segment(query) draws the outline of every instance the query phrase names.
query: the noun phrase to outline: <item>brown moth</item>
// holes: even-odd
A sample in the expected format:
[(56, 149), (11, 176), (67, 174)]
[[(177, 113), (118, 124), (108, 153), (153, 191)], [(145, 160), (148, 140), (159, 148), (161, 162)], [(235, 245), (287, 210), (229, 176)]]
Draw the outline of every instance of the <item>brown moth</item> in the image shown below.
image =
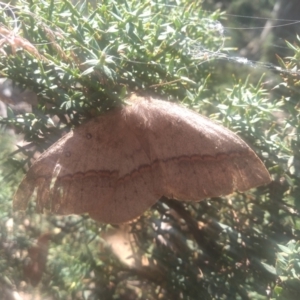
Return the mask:
[(270, 175), (261, 161), (245, 142), (232, 132), (225, 128), (194, 112), (176, 104), (154, 99), (132, 96), (130, 100), (131, 104), (123, 108), (113, 110), (82, 125), (59, 140), (40, 156), (34, 163), (22, 181), (14, 197), (13, 206), (15, 210), (25, 210), (34, 190), (36, 190), (37, 211), (42, 212), (46, 210), (60, 215), (88, 213), (93, 219), (107, 223), (123, 223), (139, 216), (163, 196), (184, 201), (198, 201), (207, 198), (230, 194), (235, 190), (244, 191), (270, 182)]

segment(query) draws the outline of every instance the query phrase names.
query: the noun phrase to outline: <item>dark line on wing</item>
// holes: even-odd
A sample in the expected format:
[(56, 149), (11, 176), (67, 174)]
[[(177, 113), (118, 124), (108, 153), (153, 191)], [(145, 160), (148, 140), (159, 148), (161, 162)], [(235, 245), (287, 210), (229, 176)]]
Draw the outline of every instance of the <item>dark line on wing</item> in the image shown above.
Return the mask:
[[(178, 163), (189, 162), (195, 163), (200, 161), (204, 162), (215, 161), (222, 161), (227, 160), (233, 158), (247, 156), (251, 156), (253, 155), (252, 151), (235, 151), (237, 152), (225, 153), (220, 153), (214, 156), (210, 155), (198, 155), (198, 154), (187, 156), (189, 155), (184, 155), (170, 158), (163, 160), (156, 159), (150, 164), (146, 164), (142, 165), (123, 176), (117, 179), (117, 184), (119, 184), (140, 175), (142, 173), (148, 172), (152, 170), (156, 167), (161, 163), (167, 163), (173, 161)], [(89, 170), (85, 172), (77, 172), (74, 174), (69, 174), (56, 178), (60, 181), (65, 181), (87, 177), (92, 176), (107, 178), (116, 178), (118, 175), (118, 170), (109, 171), (109, 170)]]

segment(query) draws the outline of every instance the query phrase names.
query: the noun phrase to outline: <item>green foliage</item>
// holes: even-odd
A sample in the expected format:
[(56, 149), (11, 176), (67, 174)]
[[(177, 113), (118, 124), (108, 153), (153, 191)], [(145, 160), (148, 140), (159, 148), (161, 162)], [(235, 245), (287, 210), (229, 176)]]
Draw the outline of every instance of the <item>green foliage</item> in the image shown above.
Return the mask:
[(21, 179), (20, 174), (14, 175), (14, 181), (9, 185), (5, 179), (6, 175), (12, 171), (10, 165), (6, 163), (7, 156), (12, 152), (12, 147), (14, 140), (8, 135), (1, 131), (0, 134), (0, 289), (1, 295), (6, 295), (5, 291), (5, 287), (12, 289), (14, 286), (14, 280), (20, 279), (20, 265), (15, 252), (22, 247), (22, 243), (18, 243), (16, 248), (16, 236), (14, 236), (13, 215), (11, 209), (11, 197), (14, 189), (12, 184), (16, 184)]
[(275, 286), (274, 290), (277, 295), (278, 299), (295, 299), (298, 297), (300, 289), (299, 290), (300, 276), (300, 252), (299, 241), (291, 240), (286, 245), (277, 245), (280, 251), (277, 255), (277, 261), (276, 263), (277, 273), (280, 279), (280, 283)]
[[(15, 158), (13, 166), (26, 168), (35, 153), (46, 149), (66, 131), (120, 103), (132, 91), (163, 97), (167, 100), (177, 100), (234, 130), (250, 144), (268, 167), (274, 180), (269, 186), (193, 204), (185, 204), (163, 198), (139, 219), (126, 226), (117, 227), (98, 224), (85, 216), (60, 217), (35, 214), (33, 204), (24, 215), (18, 214), (14, 219), (14, 231), (9, 232), (13, 216), (10, 208), (12, 189), (7, 184), (1, 191), (0, 284), (3, 291), (16, 289), (25, 293), (40, 293), (43, 298), (62, 299), (265, 299), (298, 292), (291, 280), (298, 280), (298, 244), (290, 241), (299, 240), (299, 204), (300, 178), (298, 81), (296, 77), (286, 74), (282, 78), (283, 82), (274, 89), (265, 84), (263, 75), (255, 85), (248, 80), (244, 82), (226, 75), (223, 82), (216, 81), (216, 73), (220, 72), (218, 63), (200, 64), (201, 60), (193, 55), (194, 45), (218, 50), (221, 38), (206, 26), (221, 16), (220, 11), (208, 15), (194, 2), (184, 1), (170, 9), (164, 1), (107, 1), (93, 5), (86, 1), (74, 6), (68, 1), (43, 1), (17, 2), (13, 10), (17, 18), (12, 18), (7, 7), (0, 17), (2, 51), (0, 57), (0, 75), (10, 78), (20, 86), (29, 88), (38, 94), (38, 104), (31, 113), (16, 115), (12, 112), (0, 122), (18, 129), (29, 144), (18, 151), (23, 153), (23, 159)], [(28, 249), (38, 243), (33, 242), (45, 232), (52, 233), (46, 268), (41, 281), (36, 289), (31, 288), (23, 268), (28, 262)], [(297, 63), (298, 47), (294, 46), (295, 56), (290, 62), (281, 61), (285, 68)], [(109, 246), (110, 237), (117, 235), (123, 243), (117, 247)], [(129, 247), (128, 257), (123, 258), (117, 250), (125, 251)], [(1, 148), (1, 155), (7, 155)]]

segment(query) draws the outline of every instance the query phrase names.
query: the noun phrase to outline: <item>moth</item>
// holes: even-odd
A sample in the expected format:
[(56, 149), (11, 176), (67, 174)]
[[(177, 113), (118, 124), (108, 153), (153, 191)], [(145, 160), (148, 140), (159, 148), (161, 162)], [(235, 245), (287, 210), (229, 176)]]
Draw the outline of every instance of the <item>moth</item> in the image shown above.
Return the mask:
[(89, 213), (90, 217), (100, 222), (116, 224), (129, 221), (139, 216), (163, 196), (173, 199), (188, 201), (199, 201), (207, 198), (230, 194), (236, 190), (243, 192), (251, 188), (270, 183), (270, 175), (262, 162), (249, 146), (234, 133), (195, 112), (176, 104), (148, 97), (141, 97), (134, 95), (129, 99), (130, 105), (109, 112), (91, 120), (64, 136), (43, 153), (33, 164), (22, 181), (14, 197), (13, 206), (15, 210), (25, 210), (31, 195), (35, 195), (37, 212), (46, 210), (61, 215)]

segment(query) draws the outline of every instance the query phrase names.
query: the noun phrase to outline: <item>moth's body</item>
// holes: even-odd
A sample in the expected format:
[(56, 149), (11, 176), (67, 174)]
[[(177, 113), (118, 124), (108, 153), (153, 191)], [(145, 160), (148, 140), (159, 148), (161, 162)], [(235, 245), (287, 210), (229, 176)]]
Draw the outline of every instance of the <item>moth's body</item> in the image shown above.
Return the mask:
[(89, 213), (91, 217), (99, 221), (109, 223), (121, 223), (136, 218), (163, 196), (175, 199), (189, 201), (199, 201), (206, 198), (229, 194), (236, 190), (242, 191), (270, 182), (269, 173), (254, 152), (234, 133), (202, 116), (181, 106), (160, 100), (149, 99), (133, 96), (129, 105), (121, 109), (117, 109), (92, 120), (66, 135), (41, 155), (39, 159), (32, 166), (23, 180), (15, 196), (14, 205), (15, 209), (25, 209), (32, 193), (37, 187), (37, 208), (40, 212), (46, 209), (59, 214), (74, 214)]

